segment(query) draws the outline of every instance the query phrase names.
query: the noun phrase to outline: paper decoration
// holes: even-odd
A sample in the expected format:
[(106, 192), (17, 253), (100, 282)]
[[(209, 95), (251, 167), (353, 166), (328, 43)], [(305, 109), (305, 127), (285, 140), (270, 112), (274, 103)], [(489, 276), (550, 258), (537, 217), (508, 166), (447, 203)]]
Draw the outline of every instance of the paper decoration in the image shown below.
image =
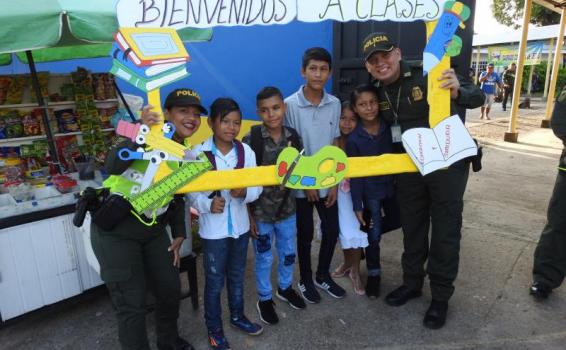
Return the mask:
[(112, 49), (113, 64), (111, 68), (111, 73), (137, 88), (145, 92), (151, 91), (181, 79), (188, 75), (185, 64), (189, 60), (189, 56), (176, 31), (171, 28), (121, 28), (115, 36), (115, 43)]
[[(180, 160), (189, 159), (189, 149), (182, 145), (170, 139), (174, 130), (173, 124), (169, 123), (163, 124), (158, 128), (151, 128), (143, 124), (135, 124), (121, 120), (118, 123), (116, 130), (116, 134), (129, 138), (141, 146), (146, 144), (155, 150), (160, 150)], [(168, 139), (165, 135), (170, 136)]]
[(206, 28), (218, 26), (241, 26), (286, 24), (296, 19), (305, 22), (320, 22), (325, 20), (348, 21), (370, 21), (368, 20), (407, 22), (419, 20), (428, 21), (436, 20), (440, 16), (445, 0), (320, 0), (185, 0), (181, 1), (171, 0), (119, 0), (117, 6), (118, 22), (121, 27), (166, 27), (178, 29), (189, 27), (196, 28)]
[(434, 31), (430, 37), (424, 50), (423, 57), (423, 71), (426, 76), (441, 60), (445, 54), (452, 56), (458, 55), (462, 46), (462, 42), (460, 38), (454, 35), (459, 26), (463, 28), (463, 22), (469, 18), (470, 14), (470, 10), (467, 6), (460, 2), (452, 1), (447, 1), (444, 6), (444, 10), (438, 22)]
[(460, 160), (477, 154), (477, 147), (474, 141), (458, 115), (454, 115), (445, 119), (432, 129), (428, 128), (415, 128), (405, 131), (402, 136), (402, 141), (405, 149), (417, 167), (421, 174), (425, 175), (442, 168), (444, 168)]
[(289, 170), (299, 154), (298, 150), (292, 147), (288, 147), (283, 150), (278, 157), (276, 165), (277, 177), (281, 183), (287, 174), (288, 180), (285, 184), (286, 188), (297, 189), (315, 189), (332, 187), (338, 184), (345, 176), (347, 172), (348, 159), (345, 153), (339, 148), (335, 146), (325, 146), (312, 156), (303, 156), (299, 158), (297, 163), (292, 169), (292, 173), (288, 175)]
[(189, 56), (182, 42), (175, 29), (171, 28), (139, 28), (122, 26), (119, 31), (115, 36), (115, 40), (122, 51), (129, 52), (128, 56), (136, 66), (146, 66), (179, 62), (183, 63), (189, 61)]
[(207, 171), (212, 169), (212, 165), (203, 154), (199, 162), (184, 162), (177, 171), (172, 172), (167, 176), (161, 179), (144, 191), (131, 198), (130, 202), (134, 210), (139, 214), (151, 209), (155, 209), (161, 207), (165, 201), (183, 186)]

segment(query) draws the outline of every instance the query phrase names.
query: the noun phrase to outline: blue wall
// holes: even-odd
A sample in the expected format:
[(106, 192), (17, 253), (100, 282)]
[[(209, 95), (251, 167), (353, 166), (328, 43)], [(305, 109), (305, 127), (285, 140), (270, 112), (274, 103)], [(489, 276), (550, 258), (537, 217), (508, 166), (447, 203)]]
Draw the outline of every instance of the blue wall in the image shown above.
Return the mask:
[[(187, 48), (192, 58), (188, 65), (188, 69), (191, 74), (188, 78), (162, 89), (162, 101), (174, 88), (187, 87), (196, 89), (200, 94), (206, 107), (217, 97), (224, 96), (232, 97), (241, 105), (245, 119), (257, 119), (255, 112), (255, 95), (260, 88), (267, 85), (278, 86), (286, 97), (296, 91), (303, 80), (300, 75), (301, 57), (305, 49), (315, 46), (325, 47), (332, 53), (332, 21), (317, 23), (309, 23), (293, 22), (287, 25), (260, 26), (248, 27), (215, 28), (212, 41), (203, 43), (188, 43)], [(108, 72), (111, 65), (111, 58), (100, 58), (98, 59), (85, 59), (39, 64), (37, 66), (38, 71), (49, 71), (53, 73), (67, 73), (75, 70), (78, 65), (95, 72)], [(10, 66), (0, 67), (0, 74), (19, 74), (29, 72), (28, 67), (15, 58)], [(119, 81), (120, 88), (127, 93), (142, 95), (141, 91)]]

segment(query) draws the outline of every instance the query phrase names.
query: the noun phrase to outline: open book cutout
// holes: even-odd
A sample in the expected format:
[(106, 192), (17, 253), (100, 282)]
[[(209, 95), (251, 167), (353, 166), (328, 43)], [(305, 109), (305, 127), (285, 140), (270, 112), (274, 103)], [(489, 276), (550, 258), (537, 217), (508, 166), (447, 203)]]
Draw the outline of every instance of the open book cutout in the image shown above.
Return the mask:
[(467, 129), (458, 115), (454, 115), (445, 119), (433, 128), (416, 128), (405, 131), (402, 136), (402, 141), (405, 149), (421, 173), (425, 175), (435, 171), (449, 166), (457, 161), (477, 154), (477, 146)]

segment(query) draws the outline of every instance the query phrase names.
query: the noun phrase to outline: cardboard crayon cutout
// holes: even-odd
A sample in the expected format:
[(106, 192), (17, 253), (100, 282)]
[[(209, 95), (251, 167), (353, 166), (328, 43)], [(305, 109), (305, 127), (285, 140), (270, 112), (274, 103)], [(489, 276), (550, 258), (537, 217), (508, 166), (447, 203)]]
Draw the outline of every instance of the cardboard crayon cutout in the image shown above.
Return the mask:
[[(124, 158), (153, 164), (146, 167), (138, 192), (129, 194), (129, 199), (138, 214), (156, 207), (167, 201), (175, 193), (180, 193), (260, 186), (282, 185), (296, 189), (317, 189), (335, 186), (345, 177), (361, 177), (423, 171), (418, 158), (410, 154), (387, 154), (379, 156), (347, 158), (342, 150), (333, 146), (325, 146), (317, 154), (307, 157), (297, 150), (289, 147), (280, 154), (276, 165), (230, 170), (209, 171), (210, 163), (201, 155), (191, 154), (190, 147), (179, 145), (170, 139), (172, 130), (170, 125), (137, 126), (135, 133), (130, 129), (136, 126), (122, 124), (117, 128), (118, 133), (146, 146), (138, 148), (137, 152), (123, 151)], [(309, 22), (331, 19), (342, 21), (376, 19), (372, 16), (363, 14), (363, 1), (342, 3), (338, 0), (282, 0), (278, 2), (286, 7), (280, 16), (273, 15), (269, 23), (259, 21), (257, 16), (252, 20), (239, 20), (258, 10), (252, 1), (241, 16), (222, 20), (221, 15), (196, 20), (190, 6), (181, 2), (181, 7), (172, 12), (168, 12), (167, 0), (120, 0), (117, 4), (118, 19), (121, 27), (116, 36), (116, 45), (112, 53), (114, 58), (113, 73), (120, 78), (147, 93), (148, 102), (162, 116), (160, 93), (161, 87), (186, 77), (188, 73), (179, 68), (178, 62), (185, 64), (190, 59), (175, 30), (187, 27), (203, 28), (224, 25), (284, 24), (296, 19)], [(428, 42), (423, 54), (428, 80), (429, 121), (432, 128), (450, 116), (450, 91), (439, 87), (438, 79), (443, 71), (450, 68), (449, 56), (456, 55), (461, 47), (461, 40), (453, 34), (471, 14), (469, 8), (460, 2), (436, 0), (405, 0), (405, 5), (411, 5), (412, 17), (406, 15), (410, 9), (402, 9), (403, 16), (386, 8), (379, 20), (408, 21), (420, 20), (424, 17), (432, 20), (426, 23)], [(198, 7), (214, 6), (215, 0), (198, 1)], [(422, 14), (416, 12), (414, 1), (418, 1)], [(404, 135), (404, 143), (411, 138), (424, 136)], [(452, 158), (444, 162), (446, 167), (458, 159)], [(160, 45), (144, 38), (161, 39)], [(185, 21), (172, 21), (177, 12), (177, 18), (185, 18)], [(232, 7), (245, 0), (231, 2)], [(371, 1), (371, 12), (376, 11)], [(281, 9), (273, 8), (274, 13)]]

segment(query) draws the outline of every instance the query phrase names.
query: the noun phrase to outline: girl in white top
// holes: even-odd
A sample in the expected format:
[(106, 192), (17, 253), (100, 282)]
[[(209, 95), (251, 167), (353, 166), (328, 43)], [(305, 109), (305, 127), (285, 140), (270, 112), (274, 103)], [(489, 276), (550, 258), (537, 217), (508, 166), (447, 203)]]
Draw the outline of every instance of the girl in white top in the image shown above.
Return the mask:
[[(208, 336), (211, 347), (229, 348), (223, 329), (221, 305), (221, 294), (225, 281), (227, 284), (227, 293), (230, 312), (230, 322), (232, 326), (250, 335), (259, 335), (263, 329), (259, 324), (249, 321), (244, 314), (244, 279), (250, 227), (247, 204), (256, 200), (262, 192), (262, 187), (247, 188), (195, 193), (190, 194), (192, 204), (199, 212), (199, 234), (202, 238), (203, 250), (203, 261), (205, 276), (204, 302), (205, 320), (208, 331)], [(230, 98), (219, 98), (211, 105), (208, 123), (214, 134), (195, 150), (204, 152), (217, 170), (230, 169), (256, 166), (255, 154), (248, 145), (235, 140), (239, 132), (242, 118), (238, 104)]]
[[(368, 246), (367, 234), (359, 229), (359, 222), (354, 214), (349, 184), (349, 179), (345, 179), (340, 183), (337, 197), (340, 233), (339, 237), (344, 256), (344, 262), (339, 265), (332, 274), (332, 277), (342, 277), (348, 275), (353, 285), (354, 292), (359, 295), (364, 295), (365, 291), (360, 278), (359, 269), (362, 249)], [(339, 124), (341, 136), (337, 139), (339, 148), (345, 149), (347, 137), (355, 128), (357, 123), (357, 118), (350, 106), (349, 102), (343, 102)]]

